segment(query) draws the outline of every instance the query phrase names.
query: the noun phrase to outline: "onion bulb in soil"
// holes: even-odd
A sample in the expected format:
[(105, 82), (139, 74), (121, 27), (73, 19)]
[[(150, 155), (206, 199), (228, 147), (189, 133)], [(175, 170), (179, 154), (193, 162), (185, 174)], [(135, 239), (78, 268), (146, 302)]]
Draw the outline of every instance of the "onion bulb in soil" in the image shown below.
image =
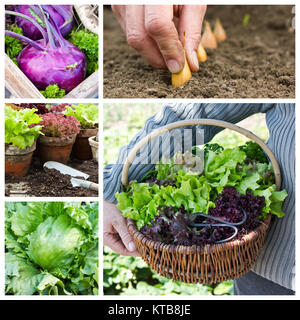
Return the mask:
[(197, 54), (198, 60), (200, 62), (205, 62), (207, 60), (207, 56), (206, 52), (201, 43), (200, 42), (197, 50)]
[(214, 34), (211, 29), (210, 25), (208, 21), (205, 21), (204, 23), (205, 27), (204, 32), (201, 39), (201, 43), (204, 49), (205, 48), (212, 49), (216, 49), (217, 47), (217, 41)]
[(215, 23), (214, 30), (214, 34), (217, 41), (221, 42), (225, 40), (226, 40), (226, 33), (223, 27), (219, 18), (217, 18)]
[(185, 63), (184, 67), (180, 72), (172, 74), (172, 85), (174, 88), (178, 87), (182, 87), (184, 84), (190, 80), (192, 76), (191, 71), (186, 58), (186, 54), (185, 57)]

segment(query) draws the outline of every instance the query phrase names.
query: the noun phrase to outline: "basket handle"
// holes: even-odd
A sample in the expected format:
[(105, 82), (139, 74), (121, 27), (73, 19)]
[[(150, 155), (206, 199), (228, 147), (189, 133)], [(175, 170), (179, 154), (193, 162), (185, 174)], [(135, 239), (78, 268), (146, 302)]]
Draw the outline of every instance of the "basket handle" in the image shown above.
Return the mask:
[(224, 121), (212, 119), (196, 119), (192, 120), (188, 120), (178, 121), (167, 125), (157, 129), (153, 131), (145, 137), (139, 141), (129, 153), (125, 161), (122, 172), (121, 182), (124, 187), (128, 184), (128, 176), (129, 168), (139, 150), (145, 145), (153, 139), (162, 134), (166, 133), (166, 132), (180, 127), (198, 125), (203, 125), (216, 126), (230, 129), (239, 133), (256, 142), (265, 152), (268, 156), (272, 164), (274, 171), (276, 187), (277, 190), (280, 190), (281, 183), (281, 179), (280, 168), (278, 163), (272, 151), (263, 141), (250, 131), (231, 123)]

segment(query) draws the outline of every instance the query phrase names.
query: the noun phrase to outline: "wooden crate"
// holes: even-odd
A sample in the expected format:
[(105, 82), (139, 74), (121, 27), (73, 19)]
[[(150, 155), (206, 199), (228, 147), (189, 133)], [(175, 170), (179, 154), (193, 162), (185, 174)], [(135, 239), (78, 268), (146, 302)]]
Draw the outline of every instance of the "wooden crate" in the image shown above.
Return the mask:
[[(10, 91), (14, 98), (45, 98), (34, 85), (26, 76), (14, 62), (5, 54), (5, 84), (6, 88)], [(64, 98), (93, 98), (97, 96), (98, 92), (98, 71), (96, 71), (63, 97)]]
[[(20, 69), (5, 53), (5, 86), (7, 90), (11, 93), (14, 98), (34, 98), (45, 99), (44, 97), (34, 85)], [(63, 99), (84, 98), (95, 98), (98, 94), (98, 71), (96, 71), (87, 78), (71, 91), (64, 96)], [(77, 12), (78, 8), (85, 6), (83, 5), (79, 6), (74, 6)]]

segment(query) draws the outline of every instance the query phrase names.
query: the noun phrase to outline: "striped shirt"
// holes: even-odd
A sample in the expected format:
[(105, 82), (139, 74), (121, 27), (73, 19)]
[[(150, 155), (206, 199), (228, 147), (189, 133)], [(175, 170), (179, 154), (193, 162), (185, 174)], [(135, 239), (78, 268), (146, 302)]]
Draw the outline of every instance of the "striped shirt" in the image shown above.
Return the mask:
[[(295, 104), (260, 104), (256, 103), (250, 104), (237, 104), (231, 103), (227, 104), (213, 103), (202, 104), (196, 103), (187, 104), (168, 104), (163, 107), (161, 112), (148, 119), (143, 127), (127, 146), (121, 147), (116, 164), (109, 164), (104, 169), (104, 199), (116, 203), (115, 193), (121, 191), (121, 174), (126, 156), (136, 143), (155, 129), (177, 121), (202, 118), (222, 120), (233, 123), (237, 123), (250, 116), (257, 113), (265, 113), (270, 136), (267, 144), (273, 152), (280, 166), (282, 179), (281, 189), (286, 189), (288, 196), (283, 204), (284, 218), (276, 218), (269, 229), (263, 249), (252, 270), (263, 277), (289, 289), (295, 290)], [(129, 181), (138, 180), (149, 171), (153, 169), (153, 165), (132, 164), (129, 170)], [(212, 126), (204, 127), (204, 143), (208, 142), (223, 128)], [(197, 127), (202, 129), (202, 125)]]

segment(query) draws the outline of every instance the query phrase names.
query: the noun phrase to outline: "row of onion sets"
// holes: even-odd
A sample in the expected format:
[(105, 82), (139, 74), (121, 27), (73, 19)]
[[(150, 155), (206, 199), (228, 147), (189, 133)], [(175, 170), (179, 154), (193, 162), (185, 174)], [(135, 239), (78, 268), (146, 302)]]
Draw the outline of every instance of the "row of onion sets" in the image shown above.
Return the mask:
[[(218, 42), (222, 42), (226, 40), (227, 36), (220, 19), (216, 18), (213, 31), (210, 24), (208, 21), (204, 21), (204, 31), (202, 35), (201, 40), (198, 47), (197, 52), (198, 61), (203, 63), (207, 60), (207, 56), (206, 49), (215, 50), (218, 46)], [(177, 87), (182, 87), (186, 83), (192, 78), (192, 74), (186, 58), (185, 56), (185, 64), (183, 70), (178, 73), (172, 73), (172, 86), (176, 88)]]

